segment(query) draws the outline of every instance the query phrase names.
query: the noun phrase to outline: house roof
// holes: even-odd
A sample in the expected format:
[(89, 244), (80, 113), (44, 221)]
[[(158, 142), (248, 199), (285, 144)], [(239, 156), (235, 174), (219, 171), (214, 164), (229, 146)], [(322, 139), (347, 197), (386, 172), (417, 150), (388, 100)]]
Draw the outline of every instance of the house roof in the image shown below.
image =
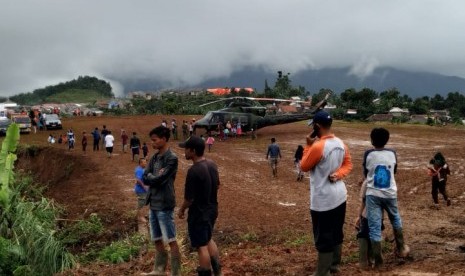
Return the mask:
[[(217, 95), (226, 95), (231, 93), (231, 89), (229, 88), (211, 88), (207, 89), (207, 92)], [(234, 90), (236, 93), (241, 91), (242, 89), (249, 93), (250, 94), (255, 91), (254, 90), (253, 88), (234, 88)]]
[(388, 121), (392, 120), (393, 116), (392, 114), (373, 114), (367, 119), (370, 121)]
[(390, 113), (409, 113), (408, 109), (402, 109), (398, 107), (394, 107), (390, 109), (389, 112)]

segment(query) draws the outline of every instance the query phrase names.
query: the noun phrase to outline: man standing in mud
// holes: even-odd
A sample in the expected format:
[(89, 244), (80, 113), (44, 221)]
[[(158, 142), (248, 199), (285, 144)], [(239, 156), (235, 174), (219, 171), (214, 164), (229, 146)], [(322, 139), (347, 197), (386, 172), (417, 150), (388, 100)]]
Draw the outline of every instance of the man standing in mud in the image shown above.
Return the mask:
[(93, 143), (93, 151), (99, 151), (99, 147), (100, 139), (101, 137), (99, 132), (98, 127), (94, 127), (96, 128), (92, 131)]
[(103, 129), (101, 131), (101, 137), (103, 146), (105, 147), (105, 136), (107, 135), (109, 131), (106, 127), (106, 125), (103, 125)]
[(145, 185), (149, 186), (146, 202), (150, 207), (150, 223), (151, 239), (154, 241), (156, 250), (154, 270), (148, 273), (144, 273), (141, 275), (165, 275), (165, 271), (168, 263), (168, 254), (163, 243), (165, 242), (169, 244), (171, 252), (171, 275), (180, 275), (181, 271), (181, 258), (178, 244), (176, 238), (176, 231), (174, 219), (175, 197), (174, 183), (178, 166), (178, 158), (170, 149), (168, 142), (170, 137), (170, 129), (162, 126), (159, 126), (150, 131), (149, 135), (152, 142), (153, 149), (158, 151), (150, 160), (144, 172), (143, 181)]
[(199, 276), (211, 276), (213, 269), (213, 274), (217, 276), (221, 275), (221, 266), (219, 260), (219, 254), (217, 246), (212, 237), (213, 230), (218, 214), (218, 207), (217, 194), (220, 183), (217, 165), (211, 160), (207, 160), (204, 156), (205, 144), (204, 140), (196, 136), (192, 136), (185, 142), (178, 145), (185, 149), (185, 159), (192, 160), (193, 164), (189, 169), (187, 173), (185, 185), (184, 202), (178, 212), (178, 217), (183, 220), (185, 211), (188, 208), (188, 231), (192, 247), (197, 249), (199, 261), (199, 265), (197, 272)]
[(269, 160), (271, 168), (272, 168), (272, 175), (273, 177), (277, 177), (277, 170), (278, 158), (281, 158), (280, 147), (276, 144), (276, 140), (275, 138), (271, 138), (271, 143), (268, 147), (266, 158), (268, 160)]
[(305, 148), (301, 164), (302, 171), (310, 171), (310, 207), (315, 245), (318, 252), (318, 261), (316, 271), (314, 275), (319, 276), (328, 275), (339, 271), (338, 267), (341, 261), (341, 254), (343, 238), (343, 226), (345, 218), (346, 208), (347, 191), (344, 183), (342, 179), (349, 174), (352, 169), (351, 157), (348, 150), (347, 146), (331, 132), (332, 118), (327, 112), (320, 110), (315, 115), (310, 125), (313, 125), (313, 133), (307, 136), (306, 140), (307, 144)]
[(130, 146), (132, 153), (132, 161), (138, 160), (140, 151), (141, 143), (139, 138), (137, 137), (136, 132), (133, 132), (133, 135), (131, 139), (130, 140)]

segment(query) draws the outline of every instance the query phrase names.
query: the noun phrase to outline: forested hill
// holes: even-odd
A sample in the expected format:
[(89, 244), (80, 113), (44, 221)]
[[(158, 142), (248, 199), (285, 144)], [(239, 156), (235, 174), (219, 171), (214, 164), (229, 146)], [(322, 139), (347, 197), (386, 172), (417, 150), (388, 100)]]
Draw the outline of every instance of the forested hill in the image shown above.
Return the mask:
[(27, 93), (23, 93), (10, 97), (10, 100), (21, 105), (31, 105), (49, 102), (55, 102), (59, 103), (68, 102), (91, 103), (101, 99), (109, 98), (113, 97), (112, 88), (108, 82), (99, 79), (95, 77), (85, 76), (79, 76), (78, 78), (64, 83), (60, 83), (56, 85), (48, 86), (44, 88), (37, 89), (32, 92)]

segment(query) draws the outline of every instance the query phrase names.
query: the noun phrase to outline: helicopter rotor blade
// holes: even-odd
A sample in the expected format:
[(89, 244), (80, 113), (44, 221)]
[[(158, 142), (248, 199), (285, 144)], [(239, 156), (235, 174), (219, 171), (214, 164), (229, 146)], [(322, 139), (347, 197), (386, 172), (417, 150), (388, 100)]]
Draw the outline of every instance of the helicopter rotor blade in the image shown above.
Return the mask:
[(327, 103), (327, 99), (328, 99), (331, 93), (332, 92), (328, 92), (324, 98), (324, 99), (319, 102), (315, 105), (313, 110), (312, 113), (316, 113), (317, 112), (325, 107)]
[(206, 106), (220, 102), (225, 101), (231, 98), (221, 98), (221, 99), (210, 102), (203, 104), (199, 105), (199, 107), (203, 107)]

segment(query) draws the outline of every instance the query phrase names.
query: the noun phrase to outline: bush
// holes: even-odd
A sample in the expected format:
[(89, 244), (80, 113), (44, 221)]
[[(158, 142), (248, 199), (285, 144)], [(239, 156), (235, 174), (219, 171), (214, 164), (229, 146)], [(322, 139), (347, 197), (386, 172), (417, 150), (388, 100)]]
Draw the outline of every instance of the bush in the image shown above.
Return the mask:
[(121, 263), (126, 262), (138, 255), (142, 245), (143, 245), (147, 242), (143, 236), (137, 234), (127, 238), (123, 240), (114, 242), (100, 251), (99, 256), (98, 254), (98, 259), (108, 262), (113, 263)]
[(11, 243), (11, 241), (0, 237), (0, 275), (13, 275), (14, 271), (18, 268), (24, 265), (24, 262), (21, 258), (20, 248), (17, 246)]
[(88, 219), (79, 221), (69, 227), (64, 229), (60, 234), (60, 236), (62, 239), (63, 243), (70, 245), (76, 245), (81, 244), (90, 239), (94, 239), (102, 234), (104, 230), (104, 227), (100, 219), (96, 213), (92, 213)]

